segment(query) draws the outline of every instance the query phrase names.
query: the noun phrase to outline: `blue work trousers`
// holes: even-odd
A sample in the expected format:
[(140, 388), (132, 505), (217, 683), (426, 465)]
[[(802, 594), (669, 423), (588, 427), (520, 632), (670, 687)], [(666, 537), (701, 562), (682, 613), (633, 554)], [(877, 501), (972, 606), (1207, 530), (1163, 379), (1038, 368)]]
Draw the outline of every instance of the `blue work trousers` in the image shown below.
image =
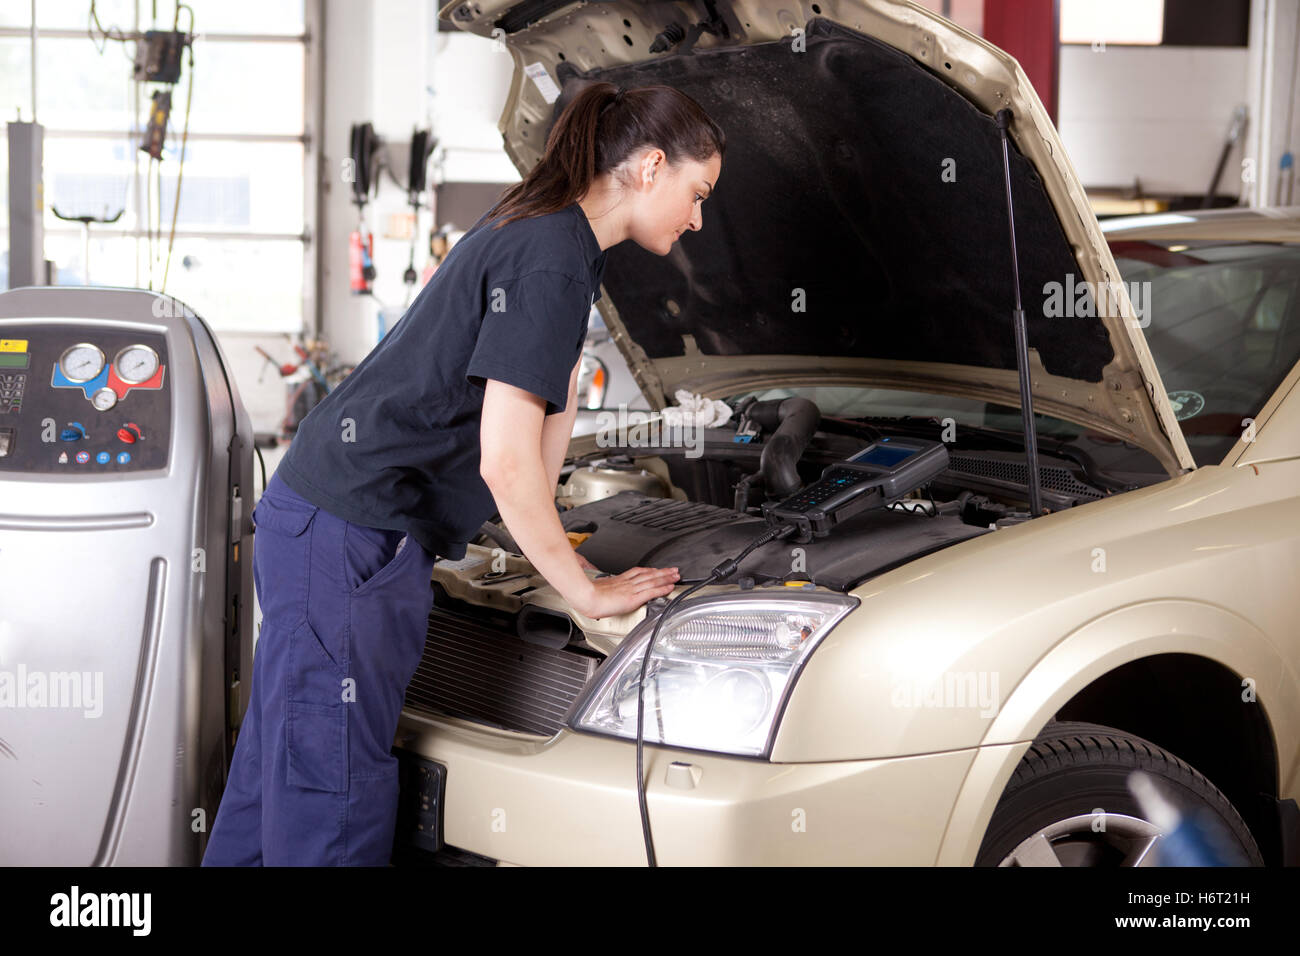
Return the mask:
[(385, 865), (390, 861), (398, 799), (398, 760), (391, 752), (405, 692), (422, 656), (433, 598), (430, 580), (435, 557), (402, 532), (371, 528), (345, 521), (301, 497), (275, 475), (254, 510), (253, 572), (263, 618), (255, 648), (250, 702), (240, 729), (227, 782), (201, 865)]

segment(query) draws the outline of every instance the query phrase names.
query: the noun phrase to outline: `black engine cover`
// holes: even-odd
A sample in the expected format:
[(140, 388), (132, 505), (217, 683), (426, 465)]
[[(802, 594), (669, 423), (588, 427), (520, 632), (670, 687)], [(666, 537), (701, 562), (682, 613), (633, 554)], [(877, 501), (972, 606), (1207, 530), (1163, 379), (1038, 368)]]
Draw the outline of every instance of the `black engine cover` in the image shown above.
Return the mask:
[[(649, 497), (631, 490), (565, 511), (561, 518), (565, 530), (592, 532), (577, 550), (601, 570), (617, 574), (634, 567), (679, 567), (682, 579), (705, 578), (716, 565), (737, 554), (767, 527), (762, 519), (708, 504)], [(778, 540), (753, 551), (741, 564), (739, 575), (752, 575), (757, 581), (807, 579), (834, 589), (844, 589), (915, 558), (987, 532), (946, 514), (935, 517), (876, 509), (853, 517), (837, 526), (832, 534), (804, 545)]]

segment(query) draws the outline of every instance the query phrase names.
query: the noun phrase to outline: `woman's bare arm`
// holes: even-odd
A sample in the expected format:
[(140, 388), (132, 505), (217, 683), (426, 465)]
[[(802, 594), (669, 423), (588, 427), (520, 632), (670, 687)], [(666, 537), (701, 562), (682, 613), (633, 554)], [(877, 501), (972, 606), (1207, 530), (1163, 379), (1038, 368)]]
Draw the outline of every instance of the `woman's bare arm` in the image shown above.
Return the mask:
[(568, 390), (568, 398), (565, 410), (544, 417), (541, 440), (543, 457), (552, 489), (556, 488), (571, 439), (577, 410), (577, 383), (581, 362), (581, 356), (572, 370)]
[(481, 418), (481, 473), (510, 532), (530, 562), (576, 610), (593, 619), (636, 610), (648, 600), (671, 592), (679, 575), (676, 568), (633, 568), (617, 576), (590, 580), (583, 571), (561, 525), (554, 503), (555, 487), (543, 458), (542, 440), (545, 400), (529, 392), (494, 379), (487, 379)]

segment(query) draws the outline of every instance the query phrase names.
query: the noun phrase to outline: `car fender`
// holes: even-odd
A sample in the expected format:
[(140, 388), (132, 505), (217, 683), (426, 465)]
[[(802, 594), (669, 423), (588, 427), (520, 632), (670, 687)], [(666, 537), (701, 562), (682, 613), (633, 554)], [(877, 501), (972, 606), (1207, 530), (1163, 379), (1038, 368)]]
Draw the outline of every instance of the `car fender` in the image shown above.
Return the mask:
[(1239, 615), (1210, 604), (1184, 600), (1155, 600), (1115, 609), (1076, 629), (1054, 646), (1014, 688), (999, 709), (959, 791), (937, 861), (941, 865), (972, 865), (995, 807), (1014, 770), (1035, 737), (1061, 707), (1090, 684), (1124, 664), (1164, 653), (1194, 654), (1214, 660), (1242, 677), (1244, 695), (1248, 679), (1257, 705), (1263, 707), (1275, 738), (1283, 797), (1296, 797), (1300, 787), (1300, 680), (1259, 628)]

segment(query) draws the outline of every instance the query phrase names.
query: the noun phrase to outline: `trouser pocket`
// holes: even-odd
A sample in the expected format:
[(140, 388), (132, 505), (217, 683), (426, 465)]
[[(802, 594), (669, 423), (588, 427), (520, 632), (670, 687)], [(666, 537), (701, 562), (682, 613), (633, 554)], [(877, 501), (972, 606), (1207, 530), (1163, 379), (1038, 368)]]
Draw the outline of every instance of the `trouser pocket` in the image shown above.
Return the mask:
[(289, 664), (286, 685), (286, 721), (287, 783), (292, 786), (335, 792), (346, 791), (348, 778), (348, 732), (346, 707), (357, 706), (349, 701), (355, 699), (343, 660), (342, 636), (344, 627), (341, 623), (330, 629), (332, 648), (323, 642), (310, 622), (304, 619), (292, 632), (289, 639)]
[(308, 572), (315, 518), (321, 509), (303, 499), (284, 497), (264, 492), (251, 516), (257, 531), (253, 546), (253, 567), (258, 599), (264, 620), (277, 621), (288, 628), (304, 618), (307, 605)]
[(403, 549), (388, 565), (349, 596), (350, 674), (356, 678), (357, 703), (349, 713), (350, 772), (354, 779), (396, 775), (396, 760), (391, 753), (406, 689), (423, 653), (433, 596), (430, 580), (434, 556), (425, 552), (418, 542), (408, 539)]
[(292, 632), (289, 639), (289, 670), (286, 690), (288, 701), (317, 705), (334, 706), (355, 698), (355, 683), (349, 676), (347, 667), (346, 622), (336, 618), (328, 623), (326, 640), (321, 637), (308, 619), (302, 620)]
[(347, 522), (344, 532), (344, 555), (349, 593), (355, 596), (379, 586), (400, 567), (408, 548), (417, 547), (413, 541), (407, 540), (403, 546), (404, 532), (367, 527)]
[(326, 705), (289, 700), (286, 717), (287, 782), (290, 786), (333, 792), (345, 792), (348, 788), (347, 732), (345, 703)]

